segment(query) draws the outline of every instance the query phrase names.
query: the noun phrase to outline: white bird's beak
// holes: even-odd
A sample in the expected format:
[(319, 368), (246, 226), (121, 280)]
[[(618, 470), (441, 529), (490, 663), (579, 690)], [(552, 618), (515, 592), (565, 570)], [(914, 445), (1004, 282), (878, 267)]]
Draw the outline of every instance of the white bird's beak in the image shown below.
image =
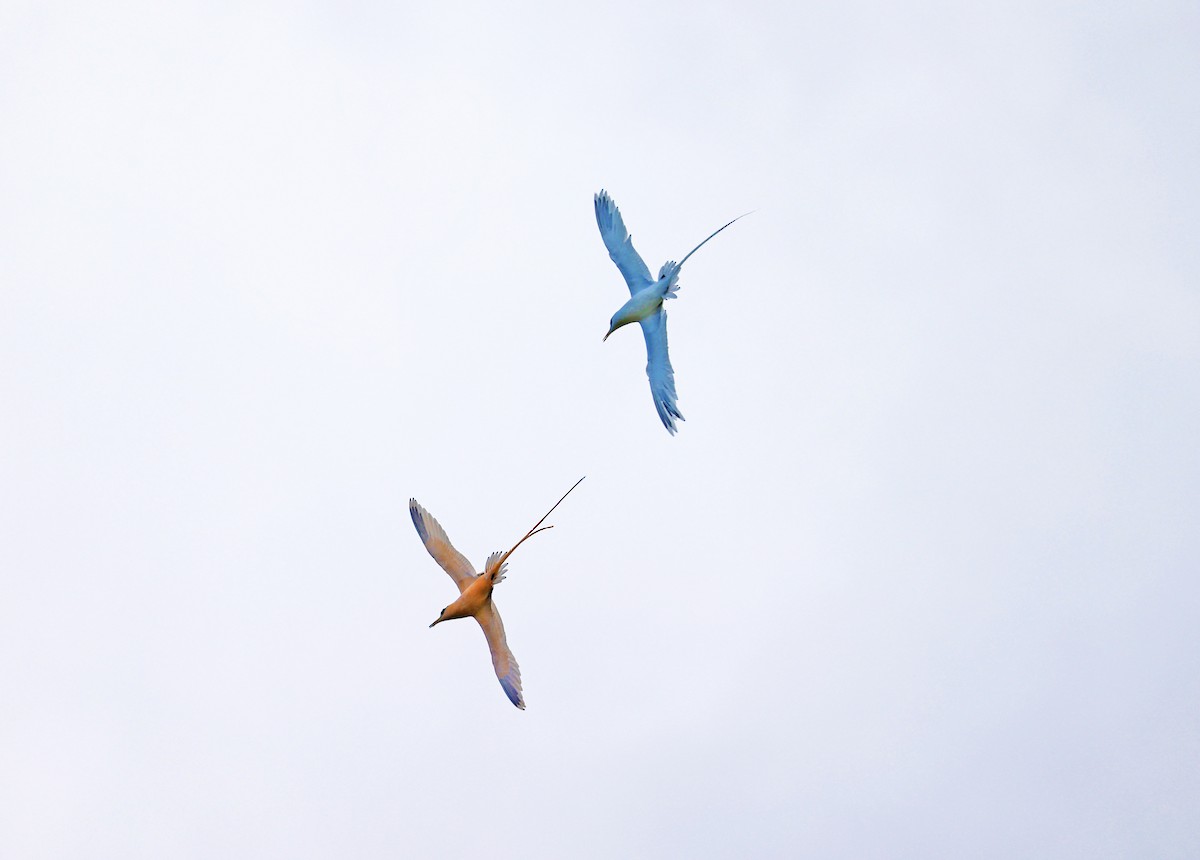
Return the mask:
[(613, 333), (614, 329), (610, 329), (608, 333), (602, 338), (602, 342), (606, 341), (608, 336), (609, 336)]
[(439, 618), (429, 625), (430, 629), (431, 628), (435, 626), (444, 619)]

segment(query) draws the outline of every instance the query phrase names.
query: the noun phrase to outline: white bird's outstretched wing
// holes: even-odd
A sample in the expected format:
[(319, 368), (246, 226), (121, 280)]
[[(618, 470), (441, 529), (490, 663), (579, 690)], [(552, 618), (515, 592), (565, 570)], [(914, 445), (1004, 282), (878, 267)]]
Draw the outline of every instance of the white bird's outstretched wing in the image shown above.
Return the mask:
[(655, 283), (646, 264), (633, 247), (630, 237), (618, 208), (603, 188), (594, 198), (594, 205), (597, 224), (610, 257), (621, 272), (632, 295)]
[(445, 532), (436, 519), (414, 500), (410, 498), (409, 504), (410, 514), (417, 531), (430, 555), (451, 577), (462, 593), (477, 576), (468, 560), (454, 548)]
[(673, 369), (669, 360), (665, 312), (660, 308), (656, 313), (640, 321), (646, 344), (648, 359), (646, 370), (655, 406), (661, 421), (672, 436), (676, 431), (675, 419), (685, 420), (678, 408)]
[(501, 685), (511, 702), (519, 709), (525, 710), (519, 667), (508, 646), (502, 621), (494, 603), (489, 603), (484, 609), (475, 615), (484, 633), (488, 643), (494, 668)]

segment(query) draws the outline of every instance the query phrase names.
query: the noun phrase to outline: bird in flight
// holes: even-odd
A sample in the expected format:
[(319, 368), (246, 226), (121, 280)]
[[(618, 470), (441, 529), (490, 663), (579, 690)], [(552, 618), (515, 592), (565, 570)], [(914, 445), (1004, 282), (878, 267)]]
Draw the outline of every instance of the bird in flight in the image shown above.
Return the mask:
[(684, 262), (708, 241), (744, 215), (734, 219), (713, 233), (677, 263), (671, 260), (662, 265), (656, 282), (646, 264), (634, 248), (618, 207), (603, 188), (594, 198), (595, 215), (600, 232), (610, 257), (623, 276), (632, 296), (611, 318), (609, 330), (604, 340), (619, 328), (633, 322), (640, 322), (649, 358), (646, 369), (655, 406), (662, 423), (672, 436), (676, 431), (675, 419), (685, 420), (678, 409), (673, 370), (669, 360), (666, 327), (666, 316), (662, 301), (677, 298), (679, 272)]
[(415, 527), (429, 554), (444, 569), (459, 588), (460, 597), (443, 609), (431, 627), (448, 620), (473, 616), (479, 623), (487, 640), (496, 674), (509, 700), (519, 709), (525, 710), (519, 667), (508, 646), (502, 621), (492, 599), (493, 587), (505, 578), (508, 558), (523, 542), (535, 534), (554, 527), (541, 525), (565, 498), (583, 481), (582, 477), (555, 504), (508, 552), (494, 552), (488, 558), (482, 573), (476, 576), (469, 561), (454, 548), (442, 527), (414, 498), (409, 501), (410, 514)]

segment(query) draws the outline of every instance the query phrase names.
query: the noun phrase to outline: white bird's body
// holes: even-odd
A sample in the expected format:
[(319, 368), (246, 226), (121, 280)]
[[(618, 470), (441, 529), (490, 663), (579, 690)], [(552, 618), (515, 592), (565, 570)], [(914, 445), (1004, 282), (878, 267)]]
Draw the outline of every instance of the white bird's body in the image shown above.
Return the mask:
[(634, 294), (614, 315), (610, 322), (610, 333), (605, 335), (605, 341), (612, 332), (624, 325), (636, 322), (640, 322), (656, 313), (662, 305), (666, 293), (661, 282), (656, 282)]
[(658, 279), (653, 279), (644, 261), (634, 248), (618, 207), (603, 188), (594, 198), (595, 215), (600, 232), (610, 257), (624, 277), (632, 297), (613, 315), (605, 339), (619, 328), (634, 322), (640, 323), (646, 343), (648, 359), (646, 370), (655, 406), (661, 421), (671, 434), (676, 433), (675, 419), (685, 420), (678, 409), (673, 370), (669, 360), (666, 331), (666, 313), (662, 306), (663, 301), (677, 297), (679, 272), (684, 262), (708, 241), (738, 219), (734, 219), (713, 233), (677, 263), (668, 260), (660, 269)]

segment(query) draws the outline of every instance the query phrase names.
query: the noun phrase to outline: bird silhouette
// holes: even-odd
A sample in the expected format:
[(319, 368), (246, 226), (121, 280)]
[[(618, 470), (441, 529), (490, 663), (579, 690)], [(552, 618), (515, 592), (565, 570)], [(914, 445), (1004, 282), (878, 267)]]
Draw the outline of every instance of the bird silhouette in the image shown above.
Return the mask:
[(669, 360), (666, 327), (666, 316), (662, 301), (677, 298), (679, 271), (686, 260), (708, 241), (744, 215), (739, 216), (717, 230), (686, 255), (678, 264), (669, 259), (660, 269), (657, 281), (652, 277), (646, 264), (634, 248), (618, 207), (603, 188), (594, 198), (595, 217), (602, 237), (610, 257), (623, 276), (632, 296), (611, 318), (609, 330), (604, 340), (619, 328), (633, 322), (640, 322), (645, 340), (648, 358), (646, 370), (656, 410), (664, 426), (673, 435), (677, 429), (674, 419), (685, 420), (678, 408), (673, 369)]
[(520, 710), (525, 708), (519, 667), (507, 644), (503, 623), (492, 599), (493, 587), (505, 578), (508, 557), (526, 540), (535, 534), (554, 527), (541, 525), (566, 497), (583, 481), (581, 477), (530, 530), (507, 552), (494, 552), (488, 558), (481, 574), (476, 575), (469, 561), (453, 546), (441, 525), (414, 498), (409, 500), (410, 514), (415, 527), (429, 554), (444, 569), (459, 588), (460, 597), (443, 609), (430, 628), (444, 621), (473, 616), (479, 623), (487, 640), (496, 674), (509, 700)]

